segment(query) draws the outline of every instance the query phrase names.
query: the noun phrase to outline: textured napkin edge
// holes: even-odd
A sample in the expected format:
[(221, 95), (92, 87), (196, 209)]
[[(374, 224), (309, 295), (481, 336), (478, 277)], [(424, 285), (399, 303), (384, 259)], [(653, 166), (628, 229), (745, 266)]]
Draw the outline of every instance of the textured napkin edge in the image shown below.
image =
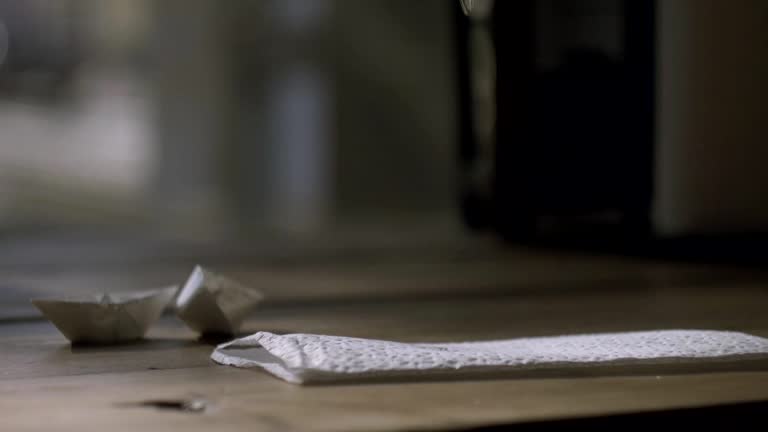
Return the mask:
[[(257, 332), (259, 333), (216, 346), (210, 358), (215, 362), (227, 366), (231, 366), (243, 368), (261, 368), (281, 379), (294, 384), (303, 384), (305, 380), (301, 369), (306, 367), (306, 360), (300, 347), (294, 343), (276, 346), (275, 341), (282, 336), (266, 332)], [(238, 349), (263, 348), (282, 363), (271, 363), (258, 361), (224, 353), (225, 349)]]

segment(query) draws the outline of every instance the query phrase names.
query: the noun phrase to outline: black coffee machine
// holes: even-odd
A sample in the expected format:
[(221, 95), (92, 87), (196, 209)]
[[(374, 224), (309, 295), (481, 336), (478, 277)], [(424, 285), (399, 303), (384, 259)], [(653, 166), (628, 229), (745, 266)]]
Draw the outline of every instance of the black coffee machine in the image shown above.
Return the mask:
[[(473, 228), (492, 230), (513, 241), (545, 238), (551, 233), (614, 237), (618, 234), (643, 237), (649, 234), (653, 188), (655, 93), (655, 1), (623, 0), (473, 0), (456, 7), (458, 30), (461, 126), (462, 209), (466, 223)], [(471, 15), (464, 14), (471, 5)]]

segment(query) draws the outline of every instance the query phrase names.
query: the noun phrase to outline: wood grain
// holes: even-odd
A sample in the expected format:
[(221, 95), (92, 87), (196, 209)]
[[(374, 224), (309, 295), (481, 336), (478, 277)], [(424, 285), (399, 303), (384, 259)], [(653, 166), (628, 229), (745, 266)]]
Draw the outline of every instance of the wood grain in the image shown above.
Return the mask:
[[(289, 430), (337, 431), (447, 429), (503, 423), (589, 416), (768, 399), (768, 370), (762, 365), (735, 364), (716, 370), (701, 369), (628, 371), (605, 369), (575, 375), (551, 374), (476, 381), (373, 383), (337, 386), (296, 387), (254, 370), (241, 370), (213, 365), (208, 358), (215, 341), (201, 340), (173, 317), (166, 317), (152, 329), (146, 342), (112, 347), (70, 347), (48, 322), (32, 322), (0, 325), (0, 430), (37, 430), (53, 427), (62, 431), (102, 430)], [(345, 301), (319, 298), (299, 305), (276, 301), (257, 311), (247, 322), (244, 331), (303, 332), (415, 341), (456, 341), (595, 332), (677, 328), (699, 328), (743, 331), (768, 337), (768, 286), (756, 279), (729, 277), (731, 273), (692, 268), (678, 274), (655, 266), (605, 269), (593, 264), (594, 275), (581, 268), (570, 285), (564, 272), (551, 276), (545, 287), (558, 277), (557, 289), (525, 289), (473, 291), (450, 290), (441, 297), (409, 296), (348, 297)], [(164, 410), (139, 405), (145, 401), (195, 399), (205, 399), (207, 408), (201, 413)], [(376, 271), (360, 271), (355, 283), (377, 286)], [(479, 286), (489, 280), (478, 273), (464, 280)], [(351, 281), (336, 273), (338, 283), (351, 285)], [(333, 272), (326, 272), (327, 284), (333, 280)]]

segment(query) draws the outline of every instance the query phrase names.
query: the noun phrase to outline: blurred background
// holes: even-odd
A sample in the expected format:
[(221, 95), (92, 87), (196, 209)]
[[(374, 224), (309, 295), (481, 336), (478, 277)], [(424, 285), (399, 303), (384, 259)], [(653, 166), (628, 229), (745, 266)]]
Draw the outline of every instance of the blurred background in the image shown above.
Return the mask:
[[(762, 0), (632, 2), (609, 0), (495, 2), (476, 0), (471, 18), (463, 16), (458, 0), (26, 0), (0, 0), (0, 265), (8, 315), (29, 313), (25, 303), (30, 295), (91, 287), (119, 289), (178, 281), (197, 262), (242, 269), (252, 279), (262, 278), (282, 293), (312, 291), (314, 295), (347, 295), (372, 277), (389, 289), (506, 287), (561, 268), (565, 259), (558, 256), (532, 264), (526, 260), (539, 246), (625, 254), (696, 256), (745, 263), (764, 262), (768, 214), (767, 187), (768, 9)], [(603, 268), (576, 266), (564, 279)], [(346, 281), (347, 291), (330, 281)]]
[(238, 0), (222, 5), (212, 1), (90, 0), (5, 0), (0, 3), (0, 44), (2, 51), (0, 118), (0, 227), (6, 236), (16, 233), (132, 233), (126, 241), (163, 239), (194, 242), (258, 239), (265, 235), (305, 236), (348, 227), (423, 222), (455, 225), (456, 129), (453, 15), (456, 4), (438, 0), (413, 3), (408, 1)]
[[(457, 209), (457, 89), (455, 17), (460, 4), (452, 1), (236, 0), (221, 3), (207, 0), (0, 0), (0, 274), (0, 293), (6, 317), (29, 314), (28, 297), (62, 292), (137, 289), (181, 281), (196, 262), (227, 268), (224, 262), (244, 268), (346, 267), (348, 261), (379, 266), (381, 261), (404, 263), (428, 249), (438, 254), (442, 244), (460, 245), (467, 239)], [(306, 291), (323, 293), (323, 287)]]

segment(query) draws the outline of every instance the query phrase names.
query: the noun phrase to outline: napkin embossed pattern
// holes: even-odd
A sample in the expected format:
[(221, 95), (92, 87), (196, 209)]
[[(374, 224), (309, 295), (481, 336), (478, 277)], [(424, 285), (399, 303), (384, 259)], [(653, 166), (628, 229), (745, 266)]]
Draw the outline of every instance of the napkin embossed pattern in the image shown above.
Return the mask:
[(466, 374), (538, 369), (550, 369), (599, 365), (624, 365), (768, 358), (768, 339), (734, 332), (686, 330), (658, 331), (530, 338), (478, 342), (450, 343), (403, 343), (344, 337), (301, 334), (281, 335), (262, 332), (219, 346), (212, 354), (212, 359), (221, 364), (246, 368), (259, 367), (286, 381), (294, 383), (327, 382), (374, 377), (393, 378), (416, 375)]

